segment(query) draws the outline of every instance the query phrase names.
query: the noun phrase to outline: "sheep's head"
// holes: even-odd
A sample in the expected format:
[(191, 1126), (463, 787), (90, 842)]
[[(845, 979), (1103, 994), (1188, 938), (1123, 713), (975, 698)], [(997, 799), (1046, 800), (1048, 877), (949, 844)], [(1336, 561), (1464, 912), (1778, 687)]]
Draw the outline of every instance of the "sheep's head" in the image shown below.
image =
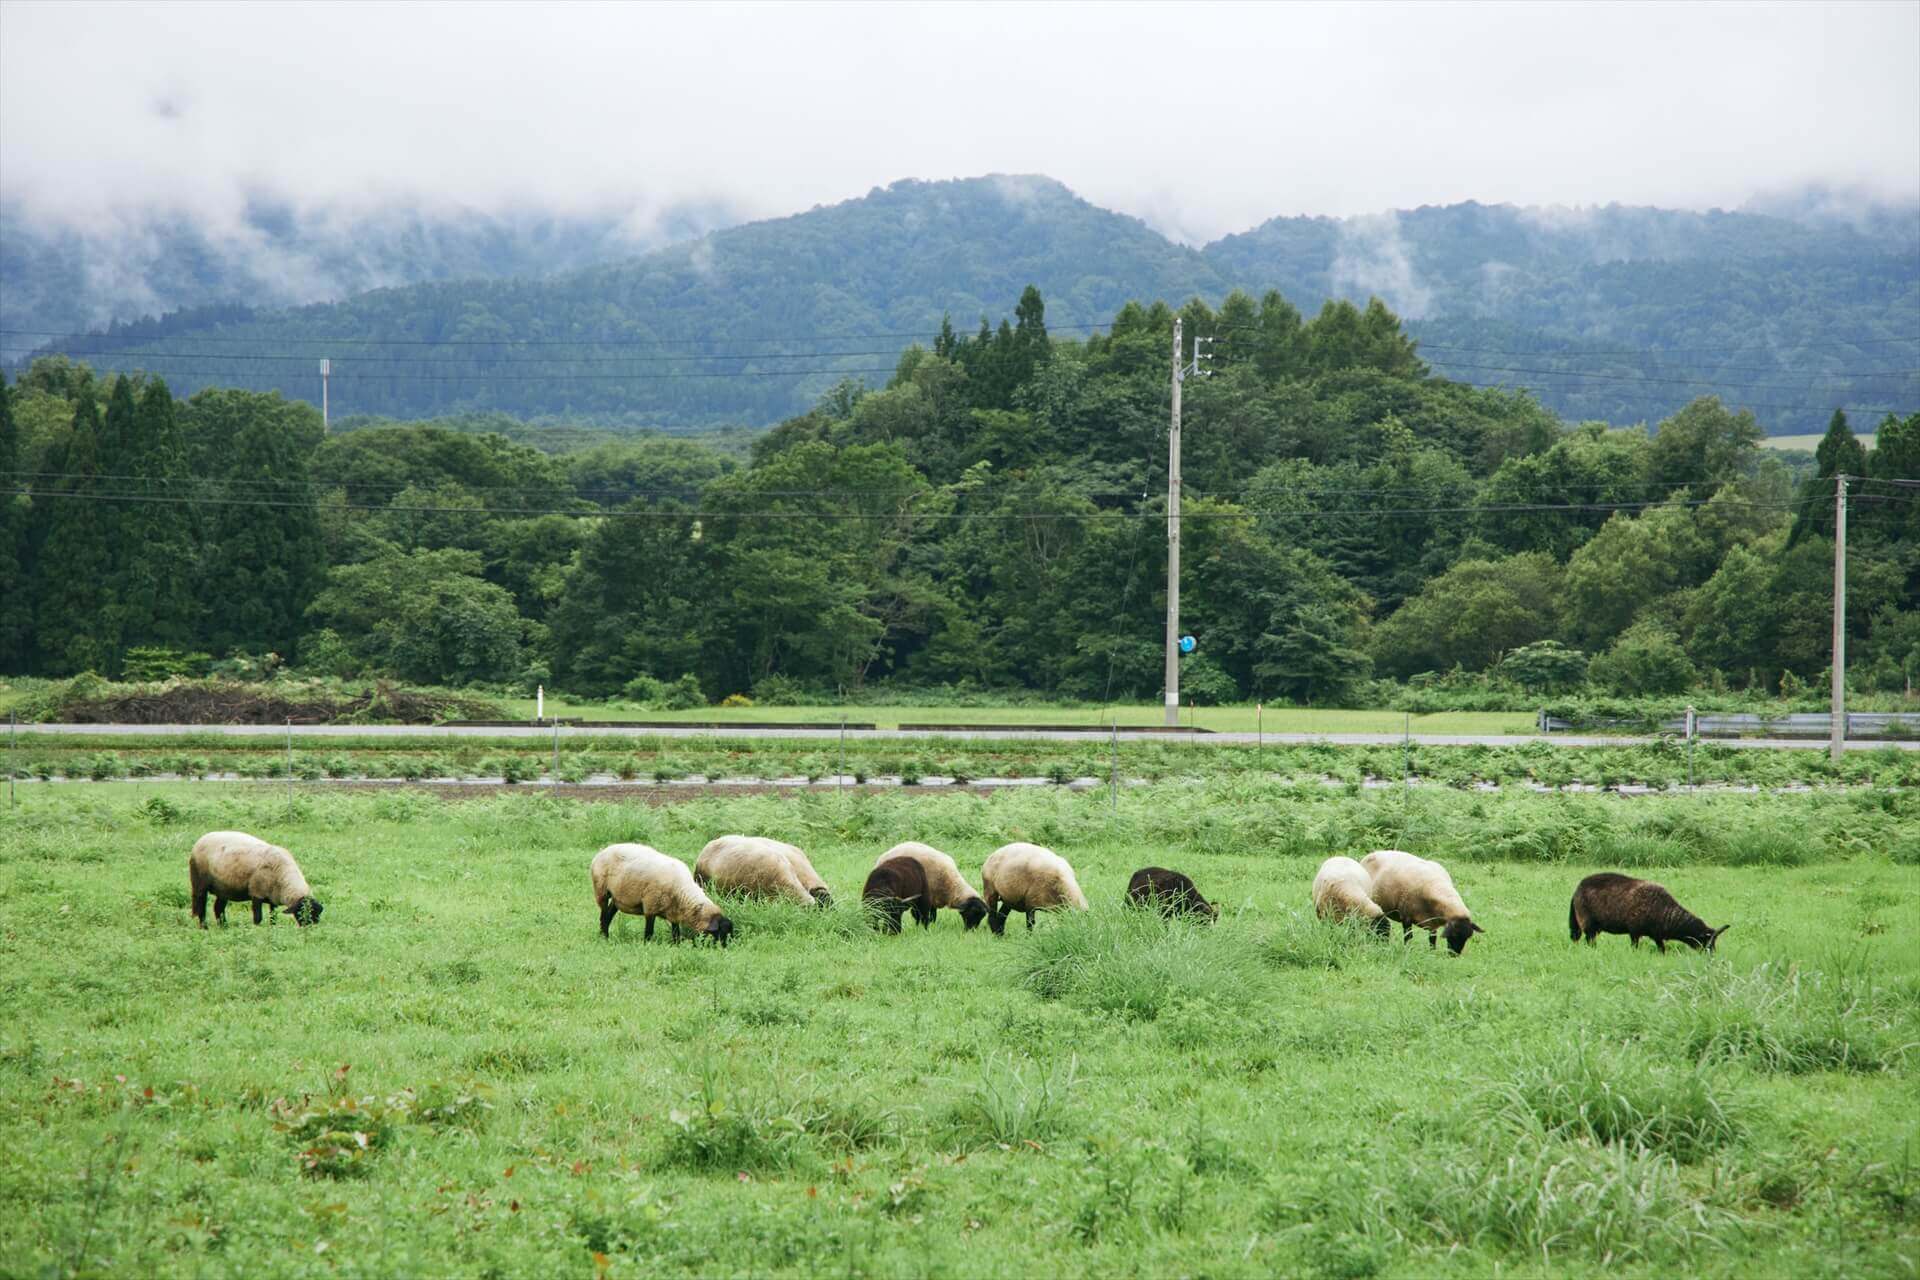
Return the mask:
[(1392, 920), (1383, 913), (1373, 918), (1371, 922), (1372, 929), (1382, 938), (1390, 938), (1392, 930)]
[(715, 941), (722, 948), (726, 947), (734, 926), (730, 919), (723, 915), (716, 915), (702, 927), (701, 932)]
[(1206, 915), (1209, 923), (1217, 923), (1219, 916), (1219, 909), (1217, 904), (1213, 904), (1201, 899), (1200, 904)]
[(1682, 936), (1679, 940), (1696, 949), (1703, 949), (1710, 953), (1714, 952), (1718, 937), (1731, 925), (1713, 929), (1701, 922), (1697, 928)]
[(957, 909), (963, 920), (965, 929), (972, 930), (989, 914), (984, 900), (976, 895), (959, 904)]
[(323, 907), (319, 900), (309, 895), (298, 899), (287, 908), (300, 926), (318, 923)]
[(813, 888), (810, 892), (817, 905), (824, 908), (832, 906), (832, 896), (825, 886)]
[(1462, 917), (1447, 923), (1444, 933), (1448, 946), (1453, 954), (1458, 955), (1462, 953), (1467, 942), (1474, 934), (1484, 932), (1482, 928), (1468, 918)]

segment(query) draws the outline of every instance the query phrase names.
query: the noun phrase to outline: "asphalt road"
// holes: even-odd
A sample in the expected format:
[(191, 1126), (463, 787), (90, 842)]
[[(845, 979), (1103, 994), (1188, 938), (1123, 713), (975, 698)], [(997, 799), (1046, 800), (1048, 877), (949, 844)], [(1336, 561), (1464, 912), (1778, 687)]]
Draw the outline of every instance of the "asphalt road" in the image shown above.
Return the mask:
[[(1209, 733), (1181, 734), (1121, 731), (1120, 741), (1164, 744), (1245, 745), (1297, 745), (1312, 744), (1390, 746), (1409, 741), (1400, 734)], [(555, 730), (546, 726), (473, 727), (382, 725), (295, 725), (296, 738), (337, 737), (488, 738), (552, 738)], [(558, 735), (563, 741), (627, 736), (699, 739), (716, 737), (837, 740), (843, 731), (837, 728), (715, 729), (704, 727), (562, 728)], [(21, 727), (22, 733), (131, 736), (286, 737), (287, 727), (280, 725), (142, 725), (36, 724)], [(1514, 746), (1535, 743), (1579, 748), (1644, 744), (1657, 739), (1642, 736), (1414, 734), (1411, 743), (1423, 746)], [(987, 731), (847, 730), (848, 739), (1110, 741), (1110, 735), (1102, 731), (1021, 730), (997, 729)], [(1826, 750), (1825, 739), (1699, 739), (1703, 743), (1756, 749)], [(1866, 750), (1892, 746), (1902, 750), (1920, 750), (1920, 741), (1867, 739), (1848, 742), (1849, 750)]]

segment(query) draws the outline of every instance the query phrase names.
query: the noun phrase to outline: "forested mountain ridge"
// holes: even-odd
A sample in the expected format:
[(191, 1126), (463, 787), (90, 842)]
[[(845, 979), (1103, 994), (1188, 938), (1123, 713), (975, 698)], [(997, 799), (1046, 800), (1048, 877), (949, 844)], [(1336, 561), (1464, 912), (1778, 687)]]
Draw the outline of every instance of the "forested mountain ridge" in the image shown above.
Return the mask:
[(12, 360), (46, 342), (46, 335), (91, 331), (204, 308), (257, 310), (335, 300), (368, 290), (425, 281), (543, 275), (617, 259), (698, 235), (734, 220), (722, 206), (710, 203), (675, 206), (641, 218), (630, 211), (564, 213), (527, 209), (503, 212), (390, 205), (363, 210), (304, 209), (263, 197), (250, 200), (235, 218), (210, 218), (182, 210), (124, 211), (81, 226), (33, 216), (19, 202), (0, 202), (0, 331), (0, 356)]
[(1405, 316), (1436, 371), (1466, 382), (1533, 387), (1547, 405), (1571, 420), (1656, 421), (1702, 393), (1754, 406), (1769, 433), (1816, 430), (1836, 405), (1867, 415), (1912, 407), (1920, 385), (1920, 209), (1884, 211), (1858, 221), (1616, 207), (1571, 211), (1464, 204), (1354, 219), (1282, 218), (1198, 249), (1175, 244), (1138, 220), (1095, 207), (1049, 178), (1004, 175), (946, 182), (903, 181), (836, 205), (710, 233), (695, 241), (538, 280), (448, 281), (377, 290), (336, 303), (271, 312), (210, 312), (64, 347), (104, 368), (150, 368), (180, 388), (233, 384), (316, 398), (315, 359), (335, 360), (334, 397), (342, 411), (409, 417), (491, 410), (675, 429), (729, 422), (763, 425), (802, 411), (846, 373), (878, 385), (912, 335), (1006, 311), (1024, 284), (1040, 286), (1057, 333), (1104, 322), (1127, 298), (1282, 294), (1309, 315), (1328, 297), (1381, 298)]

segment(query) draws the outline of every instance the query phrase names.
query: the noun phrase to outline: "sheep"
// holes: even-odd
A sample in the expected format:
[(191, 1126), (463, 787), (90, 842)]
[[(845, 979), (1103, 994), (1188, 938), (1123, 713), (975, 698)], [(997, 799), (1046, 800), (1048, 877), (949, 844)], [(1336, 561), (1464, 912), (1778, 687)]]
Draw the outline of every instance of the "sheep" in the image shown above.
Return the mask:
[(671, 924), (671, 941), (678, 943), (683, 929), (696, 938), (704, 934), (724, 948), (735, 926), (700, 888), (684, 863), (643, 844), (612, 844), (600, 850), (591, 863), (591, 877), (595, 901), (600, 910), (600, 933), (606, 938), (616, 911), (645, 916), (644, 940), (652, 939), (656, 917), (665, 916)]
[(966, 930), (974, 929), (987, 914), (987, 906), (981, 896), (966, 882), (954, 860), (948, 855), (923, 843), (908, 841), (894, 846), (877, 858), (875, 866), (897, 856), (909, 857), (919, 862), (925, 874), (928, 888), (926, 923), (931, 923), (940, 908), (958, 910)]
[(694, 880), (704, 889), (710, 888), (788, 900), (803, 905), (829, 905), (832, 898), (801, 850), (776, 840), (740, 835), (726, 835), (709, 842), (698, 856), (693, 871)]
[(1682, 907), (1663, 884), (1610, 872), (1591, 875), (1580, 881), (1571, 900), (1569, 918), (1571, 940), (1593, 943), (1599, 933), (1626, 933), (1635, 948), (1643, 936), (1652, 938), (1663, 954), (1666, 941), (1677, 941), (1712, 953), (1718, 938), (1730, 925), (1714, 929)]
[(215, 919), (224, 925), (227, 901), (250, 901), (254, 924), (262, 923), (262, 905), (287, 909), (301, 926), (318, 922), (323, 909), (295, 860), (286, 849), (270, 844), (250, 834), (236, 831), (215, 831), (202, 836), (190, 851), (189, 866), (192, 913), (202, 929), (207, 928), (206, 905), (209, 892), (213, 897)]
[(1034, 927), (1036, 911), (1061, 909), (1088, 910), (1088, 904), (1069, 864), (1051, 850), (1029, 843), (1013, 842), (995, 851), (984, 863), (983, 874), (989, 926), (994, 934), (1003, 935), (1006, 918), (1012, 911), (1023, 911), (1029, 931)]
[(884, 923), (877, 921), (886, 932), (896, 934), (901, 932), (901, 912), (910, 910), (914, 920), (924, 928), (930, 926), (936, 912), (929, 906), (927, 878), (922, 864), (912, 856), (886, 858), (870, 872), (862, 892), (862, 899), (869, 909), (878, 913)]
[(1327, 858), (1321, 865), (1312, 883), (1311, 895), (1317, 917), (1330, 921), (1355, 920), (1366, 922), (1383, 937), (1390, 935), (1391, 921), (1372, 896), (1373, 880), (1359, 862), (1343, 855)]
[(1179, 872), (1159, 867), (1145, 867), (1135, 872), (1128, 883), (1127, 896), (1129, 902), (1141, 906), (1156, 906), (1163, 915), (1192, 914), (1205, 916), (1210, 921), (1217, 921), (1218, 909), (1201, 895), (1191, 879)]
[(1453, 954), (1460, 955), (1470, 937), (1485, 930), (1474, 922), (1444, 866), (1403, 851), (1389, 850), (1370, 852), (1361, 864), (1373, 884), (1371, 896), (1387, 916), (1403, 925), (1403, 942), (1416, 926), (1428, 929), (1430, 946), (1436, 945), (1438, 934), (1443, 931)]

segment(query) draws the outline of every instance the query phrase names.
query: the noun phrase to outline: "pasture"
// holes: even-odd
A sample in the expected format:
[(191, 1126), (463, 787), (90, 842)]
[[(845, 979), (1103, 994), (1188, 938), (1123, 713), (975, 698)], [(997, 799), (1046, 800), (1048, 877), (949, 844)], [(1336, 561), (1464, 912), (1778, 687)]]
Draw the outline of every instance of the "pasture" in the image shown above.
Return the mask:
[[(654, 807), (527, 794), (449, 801), (415, 791), (299, 793), (220, 783), (26, 787), (0, 829), (0, 1270), (7, 1275), (1023, 1275), (1031, 1273), (1177, 1275), (1913, 1275), (1920, 1266), (1920, 950), (1920, 804), (1911, 790), (1645, 797), (1342, 789), (1221, 775), (1090, 795), (1051, 787), (993, 794), (733, 796)], [(639, 839), (689, 861), (710, 836), (738, 829), (801, 843), (838, 896), (830, 911), (724, 902), (739, 927), (728, 950), (642, 941), (635, 917), (599, 939), (586, 865), (604, 843)], [(1094, 910), (995, 938), (945, 912), (930, 932), (874, 935), (857, 902), (875, 855), (904, 837), (946, 847), (973, 881), (987, 852), (1013, 838), (1049, 844), (1074, 863)], [(1460, 957), (1319, 925), (1306, 889), (1321, 856), (1402, 847), (1445, 860), (1485, 932)], [(219, 826), (247, 829), (292, 849), (327, 908), (322, 925), (190, 927), (184, 862), (195, 836)], [(1711, 924), (1732, 923), (1717, 956), (1568, 942), (1567, 897), (1583, 874), (1611, 867), (1657, 877)], [(1118, 906), (1129, 872), (1151, 862), (1187, 870), (1222, 909), (1218, 926), (1165, 924)]]

